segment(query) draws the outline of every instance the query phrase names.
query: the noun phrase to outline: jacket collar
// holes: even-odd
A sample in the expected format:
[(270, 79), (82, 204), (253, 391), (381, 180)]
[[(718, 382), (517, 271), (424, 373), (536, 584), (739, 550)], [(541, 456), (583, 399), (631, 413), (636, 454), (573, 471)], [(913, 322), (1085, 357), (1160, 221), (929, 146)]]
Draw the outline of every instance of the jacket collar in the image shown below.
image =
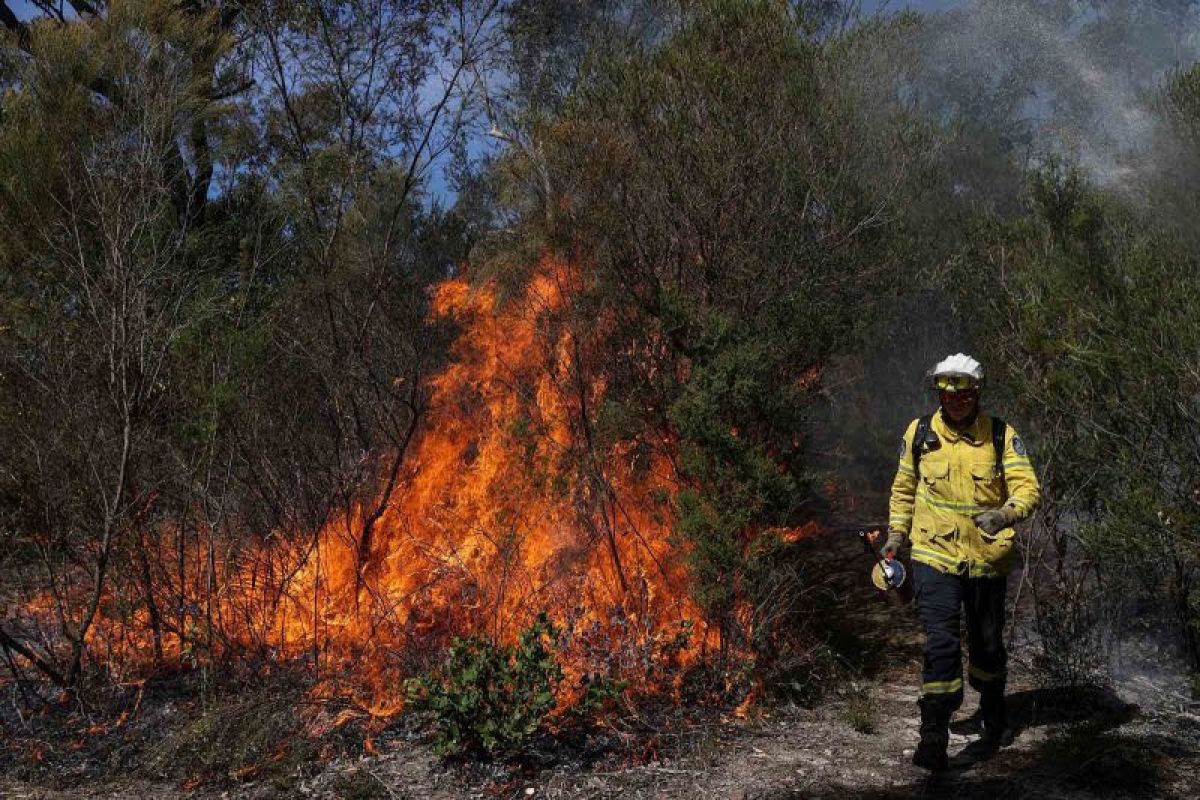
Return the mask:
[(960, 431), (951, 426), (948, 420), (944, 418), (942, 409), (939, 409), (934, 416), (934, 428), (938, 435), (952, 442), (963, 439), (972, 444), (978, 445), (984, 442), (990, 435), (990, 416), (984, 413), (982, 409), (977, 412), (975, 420), (969, 427)]

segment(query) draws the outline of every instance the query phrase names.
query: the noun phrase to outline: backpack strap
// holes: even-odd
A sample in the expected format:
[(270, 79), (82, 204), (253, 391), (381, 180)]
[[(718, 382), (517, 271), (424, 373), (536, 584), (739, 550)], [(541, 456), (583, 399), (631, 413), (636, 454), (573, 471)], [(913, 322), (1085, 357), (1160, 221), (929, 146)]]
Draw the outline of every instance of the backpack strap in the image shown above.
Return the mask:
[(1008, 495), (1005, 477), (1004, 462), (1006, 423), (1002, 418), (995, 415), (992, 419), (992, 439), (995, 461), (995, 475), (1000, 479), (1002, 496), (1006, 500)]
[(910, 449), (912, 456), (912, 467), (917, 478), (920, 478), (920, 461), (923, 448), (921, 446), (924, 442), (930, 429), (933, 415), (929, 414), (919, 418), (917, 424), (914, 434), (913, 440), (910, 444)]

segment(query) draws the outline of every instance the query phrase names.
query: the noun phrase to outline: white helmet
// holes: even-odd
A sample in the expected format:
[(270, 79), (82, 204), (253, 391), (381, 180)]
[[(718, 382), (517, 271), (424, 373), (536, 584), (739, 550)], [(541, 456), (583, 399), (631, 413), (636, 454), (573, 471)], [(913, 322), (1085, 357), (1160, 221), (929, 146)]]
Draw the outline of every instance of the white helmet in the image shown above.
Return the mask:
[[(976, 387), (983, 381), (984, 376), (982, 367), (978, 361), (963, 353), (957, 353), (947, 357), (935, 365), (927, 374), (936, 388), (940, 377), (970, 378), (970, 387)], [(952, 391), (969, 387), (965, 385), (954, 387), (938, 387), (939, 388), (947, 388)]]

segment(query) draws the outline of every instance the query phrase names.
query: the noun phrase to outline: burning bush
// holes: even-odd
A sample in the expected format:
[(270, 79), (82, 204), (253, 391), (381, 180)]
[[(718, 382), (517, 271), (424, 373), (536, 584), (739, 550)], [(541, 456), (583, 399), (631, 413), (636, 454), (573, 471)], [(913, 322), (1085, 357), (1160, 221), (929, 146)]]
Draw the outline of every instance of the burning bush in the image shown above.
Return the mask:
[[(407, 116), (344, 121), (326, 110), (417, 108), (426, 56), (378, 60), (413, 30), (444, 33), (467, 19), (418, 22), (412, 4), (388, 4), (387, 25), (353, 28), (375, 12), (327, 19), (340, 33), (315, 36), (308, 22), (255, 14), (249, 40), (270, 50), (266, 72), (277, 70), (280, 50), (316, 64), (311, 73), (278, 76), (261, 105), (273, 111), (261, 152), (223, 174), (241, 188), (195, 214), (172, 204), (208, 194), (173, 187), (182, 140), (200, 148), (207, 116), (231, 112), (199, 90), (225, 35), (199, 36), (194, 63), (159, 70), (158, 54), (182, 52), (173, 39), (204, 26), (154, 2), (152, 15), (63, 28), (63, 49), (137, 76), (145, 96), (94, 107), (90, 88), (34, 59), (21, 81), (63, 80), (53, 91), (6, 94), (32, 116), (2, 114), (8, 186), (45, 188), (13, 220), (27, 226), (48, 213), (46, 230), (0, 252), (23, 283), (19, 331), (5, 331), (0, 418), (26, 441), (0, 471), (0, 512), (20, 543), (0, 644), (56, 682), (74, 688), (87, 667), (119, 680), (174, 664), (260, 673), (281, 662), (298, 663), (318, 678), (317, 693), (349, 695), (379, 716), (401, 708), (395, 688), (450, 646), (453, 660), (423, 699), (464, 714), (451, 738), (478, 736), (464, 747), (504, 751), (545, 713), (544, 690), (561, 699), (593, 674), (645, 693), (676, 694), (687, 670), (711, 660), (722, 677), (779, 661), (789, 638), (803, 637), (802, 572), (787, 542), (807, 533), (822, 510), (808, 462), (807, 416), (828, 358), (850, 344), (862, 319), (907, 263), (880, 221), (921, 152), (920, 129), (897, 114), (878, 136), (856, 110), (868, 90), (841, 78), (856, 40), (843, 41), (778, 2), (698, 2), (653, 42), (625, 42), (594, 62), (567, 104), (530, 131), (538, 147), (512, 149), (496, 172), (515, 175), (513, 222), (447, 279), (448, 248), (437, 213), (418, 210), (410, 170), (430, 157), (445, 99), (421, 132)], [(516, 665), (536, 608), (570, 635), (558, 654), (563, 682)], [(361, 85), (326, 85), (321, 77), (360, 60), (399, 75), (382, 101)], [(472, 705), (466, 672), (487, 667), (515, 692), (497, 709)], [(128, 57), (112, 61), (70, 44), (87, 27)], [(73, 121), (49, 150), (32, 151), (27, 129)], [(94, 115), (77, 120), (44, 103), (62, 95)], [(89, 176), (93, 193), (63, 204), (79, 174)], [(516, 714), (486, 737), (474, 720)], [(353, 140), (388, 144), (361, 161)], [(121, 154), (144, 137), (137, 171)], [(480, 6), (476, 33), (487, 33), (491, 3)], [(888, 135), (901, 142), (899, 156), (878, 149)], [(139, 102), (162, 111), (152, 131)], [(520, 175), (540, 184), (523, 194)]]
[(868, 35), (839, 37), (785, 3), (712, 1), (690, 4), (668, 37), (613, 42), (588, 68), (562, 111), (530, 132), (539, 147), (513, 154), (509, 165), (514, 178), (560, 188), (563, 196), (543, 196), (544, 206), (523, 216), (521, 234), (569, 257), (585, 277), (559, 315), (585, 345), (590, 374), (606, 387), (600, 436), (614, 437), (631, 451), (662, 454), (672, 473), (670, 509), (677, 553), (687, 564), (687, 591), (697, 606), (707, 649), (718, 671), (773, 661), (787, 637), (804, 638), (802, 585), (796, 554), (771, 543), (773, 529), (793, 539), (825, 511), (811, 464), (810, 419), (826, 364), (845, 349), (910, 268), (901, 225), (882, 225), (924, 164), (924, 129), (894, 104), (893, 77), (865, 78), (861, 71)]

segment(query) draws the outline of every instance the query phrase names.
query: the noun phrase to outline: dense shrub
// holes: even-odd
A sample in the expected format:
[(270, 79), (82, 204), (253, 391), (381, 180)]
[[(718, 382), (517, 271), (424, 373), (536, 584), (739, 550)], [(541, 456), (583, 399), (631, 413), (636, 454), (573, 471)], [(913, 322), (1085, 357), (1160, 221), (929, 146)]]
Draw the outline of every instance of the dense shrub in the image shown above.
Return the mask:
[(560, 114), (533, 127), (537, 151), (514, 154), (507, 172), (534, 193), (553, 186), (542, 207), (522, 217), (526, 241), (579, 263), (588, 279), (562, 316), (585, 346), (607, 391), (604, 406), (596, 433), (635, 453), (652, 452), (666, 439), (681, 486), (674, 504), (678, 552), (690, 570), (691, 588), (709, 632), (718, 633), (720, 664), (751, 649), (758, 661), (773, 659), (779, 633), (794, 635), (801, 583), (786, 548), (761, 540), (766, 530), (799, 526), (823, 511), (810, 463), (809, 412), (819, 394), (821, 371), (836, 355), (852, 348), (866, 318), (911, 267), (904, 226), (892, 202), (904, 192), (918, 192), (931, 130), (899, 107), (891, 80), (864, 67), (863, 53), (888, 48), (907, 23), (867, 25), (846, 34), (831, 33), (786, 2), (691, 2), (665, 36), (609, 44), (588, 66)]
[(455, 638), (440, 669), (409, 681), (407, 688), (410, 709), (428, 715), (436, 731), (436, 748), (441, 755), (481, 758), (514, 756), (544, 723), (556, 704), (556, 690), (563, 677), (561, 668), (548, 643), (556, 636), (556, 627), (543, 615), (521, 633), (516, 645), (501, 645), (479, 636)]
[(1195, 366), (1200, 347), (1200, 261), (1175, 233), (1094, 187), (1073, 170), (1054, 163), (1030, 179), (1030, 213), (1013, 222), (987, 224), (976, 231), (963, 260), (975, 277), (962, 277), (976, 297), (983, 297), (980, 332), (985, 354), (1012, 409), (1031, 425), (1030, 433), (1045, 487), (1045, 502), (1035, 524), (1029, 552), (1037, 625), (1045, 647), (1041, 663), (1062, 679), (1079, 680), (1097, 666), (1101, 642), (1139, 635), (1128, 623), (1134, 617), (1172, 631), (1191, 663), (1200, 668), (1200, 487), (1195, 476), (1200, 472), (1200, 375)]

